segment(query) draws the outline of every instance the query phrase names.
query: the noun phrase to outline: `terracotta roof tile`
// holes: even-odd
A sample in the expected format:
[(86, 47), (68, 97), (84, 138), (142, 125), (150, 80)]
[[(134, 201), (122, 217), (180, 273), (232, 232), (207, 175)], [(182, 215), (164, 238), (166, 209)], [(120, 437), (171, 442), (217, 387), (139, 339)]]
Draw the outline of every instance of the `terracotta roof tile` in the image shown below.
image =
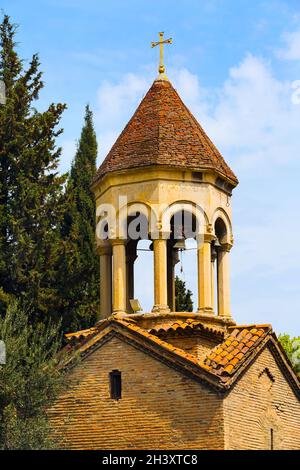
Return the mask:
[[(220, 338), (220, 343), (205, 356), (201, 358), (189, 353), (178, 347), (176, 347), (157, 336), (157, 330), (153, 330), (149, 331), (141, 327), (133, 320), (119, 319), (111, 318), (98, 323), (92, 328), (74, 333), (67, 334), (66, 336), (71, 345), (77, 346), (86, 343), (108, 325), (118, 324), (124, 326), (129, 330), (136, 332), (167, 350), (174, 352), (180, 357), (208, 371), (214, 376), (219, 378), (225, 383), (239, 368), (250, 355), (254, 352), (257, 347), (272, 330), (271, 325), (261, 325), (241, 327), (239, 326), (229, 327), (229, 332), (226, 338)], [(183, 329), (197, 327), (199, 321), (191, 319), (187, 320), (177, 320), (171, 325), (162, 330), (165, 331)], [(245, 339), (250, 337), (252, 340)], [(205, 328), (202, 324), (202, 328)]]
[[(266, 343), (268, 337), (273, 345), (278, 345), (278, 350), (279, 354), (284, 353), (283, 363), (286, 367), (287, 358), (273, 333), (271, 325), (253, 325), (229, 327), (227, 337), (220, 340), (223, 341), (212, 350), (205, 354), (200, 358), (179, 348), (174, 346), (141, 327), (132, 319), (123, 319), (111, 317), (97, 323), (93, 328), (66, 335), (70, 343), (67, 347), (68, 351), (77, 350), (83, 355), (107, 334), (120, 327), (123, 328), (126, 336), (130, 331), (135, 332), (141, 337), (147, 338), (149, 342), (158, 345), (162, 348), (162, 355), (165, 355), (163, 350), (172, 352), (176, 356), (187, 361), (184, 365), (181, 361), (181, 366), (185, 368), (188, 367), (188, 363), (199, 368), (199, 372), (206, 373), (201, 375), (201, 380), (205, 380), (215, 387), (227, 389), (232, 386), (239, 373), (248, 362)], [(296, 392), (300, 397), (300, 381), (293, 372), (292, 369), (288, 369), (291, 382)], [(251, 347), (247, 347), (242, 340), (250, 333), (252, 336), (257, 338), (253, 343)], [(235, 339), (238, 341), (238, 347), (242, 342), (243, 346), (242, 353), (239, 347), (235, 348), (231, 353), (229, 349), (233, 347), (227, 345)], [(66, 367), (72, 360), (72, 353), (66, 363), (60, 367)], [(183, 323), (194, 323), (194, 319), (189, 319)], [(254, 329), (258, 330), (254, 333)]]
[(237, 370), (251, 354), (264, 338), (272, 330), (270, 325), (251, 325), (249, 326), (236, 326), (229, 329), (229, 334), (222, 343), (213, 349), (204, 361), (211, 371), (225, 378), (236, 372)]
[(238, 180), (221, 155), (194, 117), (184, 104), (178, 94), (169, 81), (161, 80), (155, 80), (133, 116), (113, 146), (100, 167), (94, 179), (93, 183), (110, 172), (133, 168), (157, 165), (187, 168), (196, 170), (211, 169), (228, 178), (236, 185)]
[(66, 334), (65, 335), (65, 336), (68, 341), (76, 340), (81, 340), (90, 336), (94, 334), (98, 330), (96, 326), (95, 326), (88, 329), (82, 330), (79, 331)]
[(192, 330), (195, 331), (202, 331), (216, 336), (221, 340), (224, 336), (224, 331), (220, 329), (206, 326), (199, 320), (191, 319), (181, 320), (179, 319), (174, 322), (168, 325), (164, 326), (160, 326), (155, 328), (152, 328), (148, 331), (152, 334), (159, 335), (163, 335), (172, 332), (184, 333)]

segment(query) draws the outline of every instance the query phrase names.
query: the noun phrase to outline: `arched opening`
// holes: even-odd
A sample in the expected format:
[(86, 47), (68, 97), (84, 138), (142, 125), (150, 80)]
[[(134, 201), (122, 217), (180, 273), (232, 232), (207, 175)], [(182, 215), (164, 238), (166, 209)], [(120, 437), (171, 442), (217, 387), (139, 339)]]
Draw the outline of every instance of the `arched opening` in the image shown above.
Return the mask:
[(223, 219), (219, 217), (216, 221), (215, 224), (215, 234), (220, 244), (221, 243), (225, 243), (227, 239), (227, 228), (225, 223)]
[(211, 257), (212, 265), (212, 291), (213, 303), (216, 307), (217, 313), (219, 315), (223, 313), (224, 292), (223, 285), (224, 281), (223, 276), (222, 264), (223, 253), (222, 244), (226, 243), (227, 239), (227, 228), (225, 223), (223, 219), (219, 217), (215, 222), (214, 228), (216, 239), (212, 243)]
[(152, 240), (139, 240), (137, 246), (137, 256), (136, 260), (134, 264), (134, 277), (135, 281), (134, 290), (134, 298), (139, 299), (143, 310), (143, 312), (150, 312), (153, 306), (154, 292), (154, 276), (153, 259), (153, 255)]
[[(198, 232), (198, 225), (195, 215), (191, 212), (184, 210), (180, 210), (171, 217), (170, 224), (171, 233), (167, 245), (167, 274), (168, 296), (168, 305), (172, 311), (190, 311), (194, 310), (193, 306), (197, 301), (198, 284), (197, 265), (197, 247), (196, 236)], [(175, 283), (176, 276), (178, 278), (177, 287), (177, 294)], [(191, 305), (189, 291), (192, 295), (191, 298), (193, 305)], [(177, 303), (176, 300), (176, 293), (177, 295)]]
[[(175, 288), (176, 297), (175, 302), (176, 311), (194, 311), (197, 306), (197, 294), (198, 290), (197, 267), (197, 241), (193, 238), (189, 238), (185, 240), (185, 249), (178, 253), (179, 260), (175, 267), (175, 279), (180, 280), (177, 283), (177, 289)], [(183, 300), (180, 291), (184, 287), (185, 291)], [(189, 293), (190, 290), (191, 296)]]
[(144, 312), (150, 311), (153, 304), (154, 288), (153, 281), (154, 277), (153, 272), (153, 249), (151, 249), (151, 241), (149, 238), (149, 224), (147, 216), (139, 212), (135, 215), (127, 217), (127, 229), (128, 241), (126, 247), (126, 261), (127, 293), (127, 313), (134, 313), (132, 306), (131, 300), (138, 299)]

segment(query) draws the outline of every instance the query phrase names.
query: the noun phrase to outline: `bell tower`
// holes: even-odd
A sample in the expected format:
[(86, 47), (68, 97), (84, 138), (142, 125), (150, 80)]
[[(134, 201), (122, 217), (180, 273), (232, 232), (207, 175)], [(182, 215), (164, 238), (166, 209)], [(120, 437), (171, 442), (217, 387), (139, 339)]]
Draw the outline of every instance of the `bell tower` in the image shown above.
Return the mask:
[[(98, 170), (92, 185), (96, 200), (97, 219), (96, 236), (100, 259), (100, 320), (113, 314), (125, 315), (132, 314), (130, 299), (134, 299), (134, 264), (137, 259), (137, 240), (150, 239), (153, 252), (154, 282), (153, 302), (152, 315), (175, 315), (175, 290), (174, 271), (180, 249), (187, 238), (194, 238), (197, 242), (195, 253), (197, 260), (197, 282), (198, 288), (197, 305), (193, 315), (206, 319), (216, 319), (231, 323), (229, 257), (233, 243), (231, 201), (232, 190), (237, 186), (238, 180), (208, 136), (182, 101), (165, 74), (161, 53), (159, 74)], [(160, 41), (151, 45), (159, 45), (162, 51), (163, 40), (160, 32)]]

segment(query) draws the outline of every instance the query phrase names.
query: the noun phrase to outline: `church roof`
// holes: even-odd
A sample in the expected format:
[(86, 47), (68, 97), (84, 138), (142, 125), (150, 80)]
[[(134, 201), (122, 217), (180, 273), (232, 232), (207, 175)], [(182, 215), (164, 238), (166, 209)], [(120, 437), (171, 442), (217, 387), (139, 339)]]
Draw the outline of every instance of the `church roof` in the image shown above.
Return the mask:
[[(246, 325), (228, 327), (227, 333), (219, 331), (205, 325), (199, 326), (200, 321), (176, 321), (167, 328), (155, 330), (142, 328), (134, 319), (112, 317), (99, 322), (92, 328), (74, 333), (67, 334), (66, 337), (69, 343), (68, 348), (72, 351), (79, 351), (82, 358), (89, 354), (102, 342), (106, 342), (111, 336), (116, 335), (125, 341), (135, 342), (136, 346), (141, 348), (170, 365), (174, 364), (185, 373), (217, 390), (228, 390), (253, 361), (265, 346), (269, 347), (286, 376), (291, 386), (300, 399), (300, 382), (270, 325)], [(199, 357), (178, 347), (173, 345), (161, 337), (162, 331), (178, 332), (181, 336), (184, 332), (188, 335), (192, 329), (200, 330), (219, 338), (219, 344)], [(65, 367), (72, 366), (72, 353)]]
[(233, 375), (244, 362), (247, 358), (253, 352), (272, 330), (271, 325), (251, 325), (249, 326), (237, 326), (229, 328), (229, 334), (224, 341), (213, 349), (204, 360), (205, 365), (208, 366), (211, 371), (223, 377)]
[(110, 172), (156, 165), (181, 168), (188, 168), (194, 170), (213, 170), (231, 181), (233, 185), (237, 184), (238, 180), (206, 133), (182, 101), (177, 92), (169, 81), (156, 79), (152, 85), (123, 131), (118, 138), (100, 167), (94, 179), (93, 184), (106, 174)]
[(219, 328), (214, 327), (205, 325), (201, 321), (189, 318), (182, 320), (180, 318), (168, 325), (154, 327), (149, 330), (149, 332), (160, 337), (166, 337), (170, 335), (170, 333), (175, 333), (178, 335), (184, 335), (192, 331), (204, 332), (209, 335), (216, 338), (221, 342), (224, 337), (224, 330)]

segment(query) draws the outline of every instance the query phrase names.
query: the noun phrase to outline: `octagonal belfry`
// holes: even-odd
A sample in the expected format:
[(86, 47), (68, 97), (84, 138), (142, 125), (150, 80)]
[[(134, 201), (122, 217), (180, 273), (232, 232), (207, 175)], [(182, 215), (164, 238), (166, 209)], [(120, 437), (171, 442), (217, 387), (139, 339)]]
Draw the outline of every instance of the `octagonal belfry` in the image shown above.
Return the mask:
[(185, 238), (195, 238), (197, 242), (198, 305), (195, 314), (210, 318), (217, 318), (231, 321), (229, 273), (229, 253), (233, 243), (231, 203), (231, 193), (239, 181), (195, 118), (187, 108), (165, 75), (160, 75), (154, 82), (100, 167), (91, 186), (96, 197), (97, 219), (96, 237), (100, 258), (101, 282), (100, 319), (106, 318), (112, 314), (132, 314), (130, 299), (134, 299), (134, 263), (137, 257), (137, 242), (142, 239), (152, 240), (154, 275), (153, 313), (166, 314), (175, 312), (175, 292), (174, 269), (178, 259), (179, 241)]

